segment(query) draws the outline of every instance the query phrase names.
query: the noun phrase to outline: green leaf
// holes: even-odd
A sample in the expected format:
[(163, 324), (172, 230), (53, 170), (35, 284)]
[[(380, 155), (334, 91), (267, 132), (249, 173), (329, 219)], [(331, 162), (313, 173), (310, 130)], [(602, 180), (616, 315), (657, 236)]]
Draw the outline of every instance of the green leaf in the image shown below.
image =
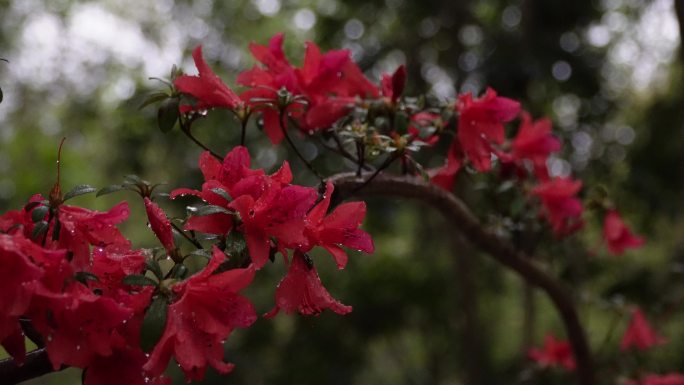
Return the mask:
[(205, 205), (203, 206), (197, 207), (196, 206), (194, 210), (190, 209), (191, 213), (196, 216), (203, 216), (215, 214), (220, 213), (231, 214), (231, 212), (224, 208), (219, 206), (213, 205)]
[(75, 279), (80, 282), (87, 285), (87, 281), (90, 280), (95, 281), (99, 281), (99, 279), (95, 274), (88, 272), (82, 271), (75, 273)]
[(89, 185), (78, 185), (74, 187), (71, 191), (67, 192), (64, 196), (63, 201), (66, 201), (77, 196), (78, 196), (90, 193), (97, 191), (97, 189)]
[(48, 229), (48, 222), (43, 220), (44, 221), (41, 221), (36, 223), (31, 235), (32, 239), (36, 240), (37, 239), (44, 234), (45, 234)]
[(215, 187), (216, 188), (212, 188), (209, 190), (229, 201), (233, 200), (232, 199), (228, 192), (221, 188)]
[(212, 258), (212, 254), (209, 250), (203, 249), (199, 249), (191, 252), (189, 255), (194, 256), (199, 256), (204, 258), (211, 259)]
[(164, 133), (171, 131), (175, 125), (178, 119), (179, 115), (179, 99), (175, 98), (171, 98), (163, 102), (160, 107), (157, 114), (158, 122), (158, 126), (160, 130)]
[(143, 101), (139, 107), (139, 109), (142, 109), (153, 103), (159, 102), (168, 98), (169, 98), (169, 95), (163, 92), (156, 92), (151, 94)]
[(151, 271), (159, 280), (163, 279), (163, 274), (161, 268), (157, 260), (155, 260), (150, 259), (146, 261), (146, 265), (147, 269)]
[(49, 207), (44, 205), (39, 205), (41, 206), (36, 207), (31, 213), (32, 222), (36, 223), (44, 219), (47, 214), (49, 210)]
[(101, 196), (120, 191), (126, 188), (124, 185), (120, 184), (117, 184), (113, 185), (107, 186), (97, 191), (96, 196), (97, 197)]
[(246, 242), (242, 233), (235, 231), (231, 231), (228, 235), (226, 239), (226, 251), (229, 255), (233, 256), (237, 256), (241, 254), (246, 250), (247, 246)]
[(122, 282), (127, 285), (140, 286), (157, 286), (157, 282), (156, 282), (150, 278), (143, 275), (139, 275), (129, 275), (123, 278)]
[(171, 271), (171, 276), (172, 278), (181, 279), (185, 278), (188, 272), (188, 270), (186, 266), (182, 264), (176, 264)]
[(147, 184), (145, 181), (138, 176), (134, 174), (129, 174), (131, 175), (126, 175), (124, 178), (124, 182), (126, 182), (135, 185), (143, 185)]
[(141, 348), (145, 351), (149, 351), (153, 349), (161, 337), (165, 329), (167, 315), (168, 301), (165, 296), (157, 296), (152, 302), (150, 306), (147, 310), (143, 320), (140, 332), (141, 342)]

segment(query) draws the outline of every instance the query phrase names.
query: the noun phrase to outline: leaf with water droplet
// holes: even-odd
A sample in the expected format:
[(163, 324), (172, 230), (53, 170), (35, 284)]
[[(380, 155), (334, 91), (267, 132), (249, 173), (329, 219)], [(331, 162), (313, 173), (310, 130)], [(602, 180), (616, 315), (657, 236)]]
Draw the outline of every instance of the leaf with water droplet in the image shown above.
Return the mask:
[(140, 333), (141, 341), (140, 340), (141, 348), (145, 351), (149, 351), (153, 349), (161, 337), (165, 329), (167, 315), (167, 311), (169, 303), (166, 297), (160, 295), (154, 298), (150, 306), (147, 310), (142, 324)]
[(64, 196), (63, 201), (66, 201), (77, 196), (78, 196), (90, 193), (97, 191), (97, 189), (89, 185), (84, 184), (82, 185), (78, 185), (74, 187), (71, 191), (67, 192)]

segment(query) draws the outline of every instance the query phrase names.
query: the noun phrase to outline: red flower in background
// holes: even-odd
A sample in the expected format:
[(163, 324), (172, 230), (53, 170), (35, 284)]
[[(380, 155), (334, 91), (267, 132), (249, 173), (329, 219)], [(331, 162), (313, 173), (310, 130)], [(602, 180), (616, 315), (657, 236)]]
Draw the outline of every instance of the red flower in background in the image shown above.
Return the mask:
[(401, 95), (405, 87), (407, 74), (405, 66), (401, 64), (395, 71), (392, 75), (387, 74), (383, 74), (381, 80), (381, 90), (384, 97), (388, 98), (391, 103), (395, 103)]
[(580, 190), (582, 186), (582, 181), (574, 181), (570, 178), (555, 178), (541, 184), (533, 189), (532, 193), (541, 199), (544, 209), (544, 213), (548, 219), (552, 226), (553, 231), (560, 236), (567, 235), (579, 229), (583, 224), (581, 217), (583, 210), (582, 204), (576, 195)]
[(250, 43), (250, 50), (255, 58), (261, 64), (241, 73), (236, 82), (250, 88), (240, 96), (263, 114), (264, 131), (275, 145), (284, 138), (280, 124), (279, 112), (272, 108), (263, 106), (263, 99), (274, 101), (277, 97), (277, 91), (284, 88), (292, 94), (306, 97), (308, 105), (305, 112), (303, 104), (288, 109), (289, 116), (297, 121), (301, 129), (306, 132), (328, 126), (347, 113), (357, 97), (378, 96), (378, 90), (363, 74), (356, 64), (352, 61), (349, 50), (334, 50), (323, 54), (317, 45), (307, 41), (303, 66), (299, 68), (292, 66), (285, 56), (282, 47), (284, 36), (281, 32), (270, 39), (268, 47)]
[[(424, 143), (428, 145), (433, 145), (437, 143), (439, 139), (438, 131), (435, 126), (442, 125), (441, 116), (438, 114), (430, 112), (422, 111), (411, 116), (408, 128), (408, 133), (412, 136), (412, 140)], [(426, 133), (422, 131), (431, 128), (432, 126), (433, 130)]]
[(286, 277), (280, 282), (276, 291), (276, 304), (274, 308), (264, 316), (267, 318), (275, 317), (281, 309), (287, 314), (297, 311), (303, 315), (319, 315), (324, 309), (329, 309), (335, 313), (343, 315), (351, 312), (352, 307), (344, 305), (332, 297), (322, 284), (315, 268), (307, 263), (303, 254), (296, 251), (293, 257)]
[(640, 350), (647, 350), (648, 348), (666, 343), (666, 340), (655, 332), (649, 324), (642, 312), (640, 308), (636, 308), (632, 311), (632, 315), (630, 323), (622, 338), (620, 347), (624, 351), (632, 347), (634, 347)]
[(566, 341), (558, 340), (551, 334), (547, 334), (545, 338), (544, 345), (542, 349), (533, 348), (528, 351), (528, 357), (544, 367), (558, 366), (570, 371), (575, 370), (576, 365), (570, 344)]
[(640, 248), (645, 242), (644, 238), (637, 236), (635, 236), (625, 224), (620, 215), (616, 210), (609, 210), (604, 217), (603, 236), (609, 252), (614, 255), (622, 254), (627, 248)]
[(684, 385), (684, 374), (676, 373), (670, 373), (665, 375), (649, 374), (643, 378), (639, 380), (631, 380), (625, 383), (625, 385)]
[(186, 280), (173, 286), (172, 290), (176, 298), (168, 308), (164, 333), (150, 355), (149, 360), (143, 368), (152, 375), (157, 376), (164, 372), (171, 357), (174, 356), (188, 380), (201, 380), (208, 365), (212, 366), (219, 372), (224, 374), (230, 372), (234, 365), (223, 361), (223, 342), (236, 327), (249, 327), (256, 319), (256, 314), (252, 304), (238, 292), (251, 283), (255, 272), (254, 268), (236, 269), (214, 274), (216, 270), (225, 259), (223, 252), (214, 246), (212, 257), (208, 265), (200, 272)]
[(448, 191), (452, 190), (456, 176), (462, 166), (463, 153), (460, 144), (457, 140), (453, 140), (450, 146), (445, 163), (442, 167), (435, 169), (429, 171), (430, 178), (430, 182)]
[(211, 69), (206, 63), (202, 56), (202, 45), (195, 48), (192, 54), (194, 61), (199, 73), (196, 77), (187, 75), (180, 76), (174, 80), (175, 87), (181, 92), (193, 96), (196, 100), (196, 105), (181, 105), (181, 112), (185, 112), (201, 110), (218, 107), (232, 110), (241, 105), (242, 101)]
[(561, 144), (559, 140), (551, 134), (552, 125), (550, 120), (545, 118), (533, 122), (529, 113), (522, 111), (522, 118), (519, 130), (512, 142), (512, 151), (511, 155), (514, 161), (520, 163), (527, 159), (531, 161), (536, 176), (540, 181), (545, 181), (549, 179), (546, 162), (550, 154), (561, 150)]
[(458, 138), (467, 157), (472, 162), (475, 169), (479, 171), (489, 171), (491, 167), (491, 155), (493, 151), (491, 143), (502, 144), (505, 138), (504, 124), (514, 119), (520, 111), (520, 104), (514, 100), (498, 96), (494, 90), (488, 88), (484, 96), (475, 100), (470, 93), (459, 95), (456, 107), (459, 113), (458, 128)]

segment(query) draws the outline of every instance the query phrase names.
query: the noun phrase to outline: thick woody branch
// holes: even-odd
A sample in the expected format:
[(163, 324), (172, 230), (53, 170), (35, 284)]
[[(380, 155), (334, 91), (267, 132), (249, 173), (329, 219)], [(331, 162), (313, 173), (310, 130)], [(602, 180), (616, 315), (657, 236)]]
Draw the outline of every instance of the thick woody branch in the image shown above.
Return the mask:
[[(390, 196), (410, 199), (426, 203), (438, 210), (471, 242), (503, 265), (519, 274), (525, 281), (543, 290), (549, 297), (560, 315), (573, 351), (577, 365), (578, 383), (582, 385), (594, 385), (594, 367), (584, 329), (580, 322), (574, 300), (567, 289), (556, 279), (535, 265), (528, 256), (514, 248), (511, 243), (486, 229), (462, 201), (449, 192), (430, 184), (419, 178), (407, 176), (403, 177), (379, 175), (370, 182), (351, 174), (339, 174), (328, 179), (335, 184), (336, 194), (345, 198), (351, 195), (362, 196)], [(363, 188), (358, 188), (365, 184)]]
[[(12, 385), (50, 373), (54, 371), (52, 366), (48, 358), (45, 348), (41, 348), (27, 353), (25, 361), (22, 366), (18, 366), (12, 358), (0, 360), (0, 384)], [(66, 366), (61, 368), (66, 368)]]

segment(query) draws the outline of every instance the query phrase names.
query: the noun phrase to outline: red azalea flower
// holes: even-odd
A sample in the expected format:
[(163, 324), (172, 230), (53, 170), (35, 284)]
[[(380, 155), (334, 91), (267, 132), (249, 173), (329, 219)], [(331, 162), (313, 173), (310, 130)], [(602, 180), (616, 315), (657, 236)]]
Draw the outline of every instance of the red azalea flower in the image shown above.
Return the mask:
[(488, 88), (484, 96), (475, 100), (470, 93), (459, 96), (456, 108), (459, 113), (458, 138), (466, 155), (477, 171), (489, 171), (491, 167), (492, 142), (500, 145), (505, 140), (504, 123), (511, 121), (517, 116), (520, 110), (520, 104), (514, 100), (498, 96), (493, 89)]
[(581, 217), (583, 210), (580, 200), (575, 197), (582, 187), (582, 181), (574, 181), (570, 178), (555, 178), (549, 181), (544, 182), (532, 190), (532, 194), (537, 195), (541, 200), (545, 210), (545, 214), (552, 226), (554, 232), (560, 236), (567, 235), (579, 229), (583, 224)]
[(666, 343), (665, 339), (657, 334), (651, 327), (642, 312), (639, 308), (635, 308), (632, 312), (632, 317), (629, 325), (623, 336), (621, 343), (621, 350), (625, 351), (632, 347), (635, 347), (640, 350), (646, 350), (650, 347)]
[(114, 329), (126, 323), (133, 315), (133, 311), (110, 298), (93, 294), (90, 289), (78, 282), (74, 282), (62, 293), (36, 293), (29, 314), (33, 325), (45, 338), (48, 356), (55, 370), (59, 369), (63, 364), (83, 368), (87, 367), (96, 356), (108, 356), (112, 354), (112, 341)]
[[(428, 145), (433, 145), (437, 143), (439, 139), (439, 136), (436, 127), (442, 125), (441, 116), (435, 113), (424, 111), (411, 115), (407, 133), (411, 134), (412, 140), (424, 143)], [(433, 131), (427, 134), (423, 133), (423, 130), (433, 128)]]
[(238, 196), (228, 206), (239, 213), (242, 220), (242, 225), (240, 229), (244, 234), (248, 249), (253, 262), (258, 270), (268, 261), (271, 245), (270, 237), (275, 237), (281, 247), (293, 247), (306, 243), (304, 235), (304, 216), (313, 205), (317, 197), (316, 191), (311, 188), (293, 185), (280, 188), (272, 185), (264, 190), (263, 188), (251, 189), (258, 183), (250, 183), (250, 179), (245, 179), (246, 188), (263, 194), (255, 199), (254, 195), (245, 193)]
[[(90, 245), (101, 247), (116, 245), (123, 248), (130, 249), (130, 243), (115, 226), (128, 218), (130, 211), (127, 202), (122, 202), (105, 212), (99, 212), (74, 206), (62, 205), (58, 207), (58, 218), (61, 228), (59, 232), (59, 239), (53, 247), (69, 250), (73, 255), (72, 263), (76, 269), (86, 270), (90, 264)], [(53, 224), (47, 238), (49, 244), (52, 238)]]
[(0, 330), (0, 344), (4, 346), (17, 362), (23, 363), (25, 351), (23, 333), (19, 325), (19, 317), (25, 313), (29, 306), (34, 293), (43, 274), (43, 270), (33, 263), (30, 256), (34, 254), (44, 252), (41, 248), (25, 238), (20, 233), (13, 235), (0, 234), (0, 272), (3, 276), (0, 280)]
[(546, 334), (544, 345), (542, 349), (533, 348), (528, 351), (528, 357), (544, 367), (558, 366), (570, 371), (575, 370), (576, 365), (570, 344), (566, 341), (556, 340), (553, 334)]
[(313, 266), (308, 265), (301, 253), (296, 251), (293, 257), (286, 277), (280, 282), (276, 291), (276, 304), (274, 308), (264, 316), (267, 318), (275, 317), (281, 309), (287, 314), (297, 311), (303, 315), (319, 315), (323, 310), (328, 309), (338, 314), (344, 315), (352, 311), (352, 307), (344, 305), (332, 297), (322, 284), (316, 270)]
[(640, 380), (631, 380), (625, 383), (625, 385), (684, 385), (684, 374), (676, 373), (670, 373), (665, 375), (648, 374)]
[[(326, 249), (334, 258), (339, 269), (344, 268), (348, 258), (346, 253), (339, 245), (370, 253), (374, 251), (373, 241), (369, 234), (358, 228), (364, 219), (366, 211), (365, 202), (353, 202), (341, 204), (330, 214), (325, 216), (329, 207), (334, 187), (331, 182), (327, 182), (324, 196), (322, 201), (309, 211), (305, 223), (305, 231), (310, 247), (318, 245)], [(302, 248), (303, 252), (309, 251)]]
[(640, 248), (645, 242), (644, 238), (637, 236), (635, 236), (625, 224), (620, 215), (616, 210), (609, 210), (606, 214), (604, 219), (603, 236), (609, 252), (614, 255), (622, 254), (627, 248)]
[(559, 151), (561, 147), (560, 141), (551, 134), (552, 125), (550, 119), (540, 119), (533, 122), (529, 113), (522, 111), (522, 118), (519, 130), (512, 142), (512, 156), (514, 161), (521, 162), (527, 159), (531, 161), (534, 169), (535, 175), (542, 181), (548, 180), (548, 174), (546, 162), (551, 153)]
[(112, 354), (108, 356), (97, 356), (84, 372), (84, 385), (119, 385), (123, 384), (130, 385), (170, 385), (172, 381), (168, 378), (159, 377), (151, 378), (147, 377), (142, 368), (147, 361), (147, 357), (141, 349), (123, 345), (123, 346), (115, 348)]
[(88, 281), (90, 289), (99, 289), (106, 295), (117, 290), (126, 288), (122, 281), (127, 275), (140, 274), (145, 270), (145, 256), (141, 250), (118, 250), (115, 248), (106, 248), (96, 247), (93, 251), (92, 255), (93, 263), (89, 271), (93, 274), (98, 277), (98, 281)]
[(149, 223), (152, 230), (156, 236), (160, 241), (168, 253), (172, 253), (176, 247), (174, 241), (171, 224), (168, 218), (162, 209), (147, 197), (144, 197), (144, 203)]
[(164, 333), (150, 355), (149, 360), (143, 368), (152, 375), (159, 375), (164, 372), (170, 358), (174, 356), (188, 380), (202, 380), (207, 364), (224, 374), (231, 371), (234, 365), (223, 361), (223, 342), (236, 327), (249, 327), (256, 319), (256, 314), (251, 302), (237, 293), (252, 282), (255, 271), (253, 267), (231, 270), (216, 274), (213, 273), (226, 258), (223, 252), (214, 246), (212, 259), (202, 271), (186, 280), (172, 287), (176, 298), (167, 310), (167, 319)]
[(296, 68), (289, 63), (282, 49), (284, 34), (276, 34), (269, 42), (268, 46), (250, 44), (250, 50), (255, 58), (262, 64), (242, 73), (238, 77), (238, 83), (251, 88), (240, 95), (263, 114), (264, 130), (274, 144), (280, 143), (284, 136), (280, 127), (279, 114), (275, 109), (263, 106), (263, 99), (276, 100), (276, 91), (283, 88), (295, 95), (306, 96), (308, 106), (305, 112), (302, 105), (294, 106), (288, 109), (289, 117), (298, 121), (300, 128), (305, 132), (328, 126), (347, 113), (357, 97), (378, 97), (377, 88), (366, 78), (356, 64), (351, 59), (349, 50), (335, 50), (322, 54), (318, 46), (311, 42), (306, 43), (304, 63), (301, 68)]
[(193, 96), (198, 101), (194, 106), (188, 105), (181, 105), (181, 111), (184, 112), (202, 110), (218, 107), (232, 110), (241, 105), (242, 101), (229, 87), (225, 85), (206, 63), (202, 56), (202, 46), (197, 46), (192, 55), (199, 74), (195, 76), (182, 75), (174, 80), (174, 85), (179, 91)]
[(392, 75), (383, 74), (381, 81), (381, 85), (382, 95), (388, 99), (393, 104), (396, 102), (403, 92), (406, 82), (406, 69), (404, 65), (400, 65), (395, 71)]
[(456, 176), (462, 165), (463, 153), (460, 144), (457, 140), (453, 140), (450, 146), (445, 163), (442, 167), (430, 170), (429, 172), (430, 178), (430, 182), (450, 192), (453, 187)]

